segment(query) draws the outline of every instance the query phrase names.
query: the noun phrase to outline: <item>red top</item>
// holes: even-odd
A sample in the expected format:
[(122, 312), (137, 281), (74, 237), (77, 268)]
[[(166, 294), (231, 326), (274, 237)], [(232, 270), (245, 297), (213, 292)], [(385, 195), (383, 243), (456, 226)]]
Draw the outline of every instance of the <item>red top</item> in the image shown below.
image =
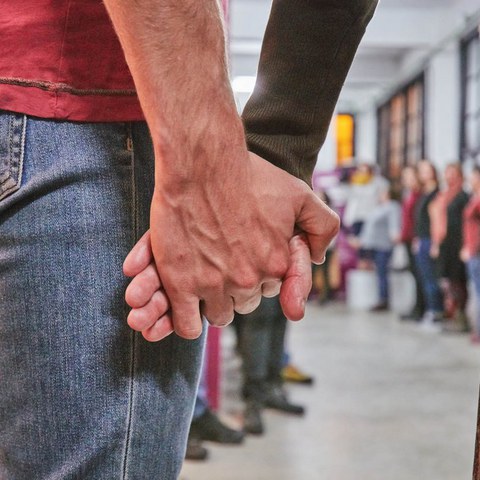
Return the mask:
[(0, 109), (15, 111), (45, 118), (91, 121), (130, 121), (144, 119), (136, 94), (132, 78), (128, 68), (119, 42), (105, 8), (101, 0), (23, 0), (2, 2), (0, 25), (1, 38), (0, 47)]
[(415, 208), (417, 203), (421, 196), (421, 192), (417, 191), (418, 192), (412, 191), (405, 197), (402, 203), (402, 216), (401, 239), (402, 242), (411, 242), (415, 236), (414, 232), (415, 216)]
[(470, 200), (463, 212), (463, 247), (467, 250), (470, 255), (474, 256), (480, 254), (480, 196), (474, 195)]

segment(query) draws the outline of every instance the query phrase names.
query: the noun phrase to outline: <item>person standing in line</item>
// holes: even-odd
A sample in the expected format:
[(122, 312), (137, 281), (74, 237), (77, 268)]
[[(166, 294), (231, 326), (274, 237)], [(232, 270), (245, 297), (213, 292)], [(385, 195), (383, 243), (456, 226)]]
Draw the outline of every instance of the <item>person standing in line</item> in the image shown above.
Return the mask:
[(460, 257), (460, 251), (462, 247), (462, 223), (463, 211), (469, 200), (469, 196), (463, 189), (464, 178), (460, 164), (449, 164), (445, 170), (445, 178), (446, 188), (438, 194), (429, 207), (432, 237), (431, 255), (436, 261), (437, 274), (443, 291), (446, 318), (452, 318), (443, 325), (444, 332), (464, 332), (470, 330), (465, 311), (468, 296), (466, 272), (465, 266)]
[(399, 203), (395, 200), (396, 192), (392, 188), (386, 188), (380, 193), (379, 204), (372, 210), (363, 227), (359, 240), (359, 247), (365, 251), (371, 252), (378, 280), (379, 294), (379, 301), (377, 305), (372, 308), (372, 311), (383, 311), (388, 309), (389, 305), (389, 292), (388, 269), (390, 260), (395, 243), (399, 238), (401, 225), (401, 209)]
[(432, 163), (426, 160), (423, 160), (418, 163), (418, 173), (422, 188), (422, 195), (418, 202), (415, 213), (415, 237), (412, 244), (415, 255), (415, 264), (420, 277), (425, 299), (426, 309), (421, 321), (423, 327), (429, 329), (433, 326), (437, 328), (435, 324), (441, 321), (443, 317), (443, 303), (442, 294), (437, 279), (435, 262), (431, 255), (431, 224), (429, 211), (429, 207), (431, 203), (435, 198), (439, 190), (436, 170)]
[[(235, 311), (251, 311), (264, 296), (281, 292), (282, 306), (288, 318), (301, 318), (309, 284), (311, 258), (320, 263), (339, 222), (307, 186), (337, 99), (358, 44), (375, 9), (375, 0), (347, 1), (274, 0), (266, 35), (257, 85), (241, 124), (228, 80), (222, 22), (217, 0), (99, 0), (69, 1), (26, 0), (2, 3), (0, 74), (0, 364), (2, 388), (0, 395), (0, 477), (4, 480), (23, 478), (177, 479), (183, 459), (198, 381), (203, 347), (202, 314), (214, 325), (228, 324)], [(141, 236), (124, 268), (135, 277), (126, 296), (133, 309), (127, 320), (150, 340), (166, 339), (158, 343), (146, 342), (126, 325), (127, 310), (122, 296), (127, 283), (120, 269), (123, 260)], [(293, 235), (295, 224), (305, 236)], [(148, 328), (139, 326), (148, 317)]]
[(404, 195), (402, 201), (402, 223), (400, 240), (405, 246), (407, 250), (410, 270), (415, 280), (416, 290), (416, 299), (415, 304), (411, 312), (401, 317), (403, 319), (410, 319), (419, 321), (424, 314), (425, 304), (420, 275), (415, 264), (415, 254), (413, 248), (413, 242), (415, 234), (415, 211), (417, 204), (421, 197), (421, 186), (419, 181), (417, 168), (413, 166), (406, 166), (402, 172), (402, 182), (404, 190)]
[(474, 319), (471, 339), (473, 343), (480, 343), (480, 166), (476, 165), (473, 169), (470, 176), (470, 182), (472, 190), (472, 195), (469, 202), (465, 208), (463, 216), (463, 246), (460, 254), (461, 258), (466, 264), (469, 278), (473, 285), (475, 294), (476, 306), (476, 314)]

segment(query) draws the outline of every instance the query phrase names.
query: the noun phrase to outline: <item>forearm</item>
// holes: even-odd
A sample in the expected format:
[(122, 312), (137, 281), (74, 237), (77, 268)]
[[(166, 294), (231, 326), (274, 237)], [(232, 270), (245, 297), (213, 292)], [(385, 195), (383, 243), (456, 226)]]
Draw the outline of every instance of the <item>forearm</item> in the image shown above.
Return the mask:
[(255, 89), (243, 112), (243, 116), (249, 149), (290, 173), (310, 183), (319, 150), (325, 139), (337, 100), (357, 48), (375, 8), (377, 0), (274, 0), (272, 9), (263, 44)]
[(224, 157), (219, 152), (228, 146), (241, 148), (245, 143), (243, 129), (235, 105), (230, 87), (226, 65), (225, 42), (220, 12), (216, 0), (104, 0), (125, 53), (126, 59), (135, 82), (139, 98), (151, 133), (156, 155), (156, 177), (188, 181), (209, 168), (213, 162), (217, 162)]

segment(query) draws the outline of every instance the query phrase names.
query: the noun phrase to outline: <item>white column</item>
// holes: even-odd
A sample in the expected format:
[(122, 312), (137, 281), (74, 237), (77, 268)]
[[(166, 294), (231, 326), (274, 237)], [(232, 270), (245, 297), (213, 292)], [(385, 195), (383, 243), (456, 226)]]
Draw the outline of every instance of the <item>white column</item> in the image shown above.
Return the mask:
[(333, 116), (333, 120), (330, 125), (324, 144), (318, 156), (317, 162), (315, 170), (320, 171), (333, 171), (336, 167), (336, 162), (337, 152), (335, 132), (335, 124), (336, 112)]
[(460, 59), (457, 45), (451, 45), (433, 57), (428, 67), (426, 74), (426, 157), (432, 161), (441, 172), (448, 163), (458, 160), (459, 152), (460, 120)]
[(377, 131), (376, 110), (374, 106), (356, 115), (356, 134), (355, 157), (362, 162), (376, 163), (376, 155), (377, 149), (376, 145), (377, 139)]

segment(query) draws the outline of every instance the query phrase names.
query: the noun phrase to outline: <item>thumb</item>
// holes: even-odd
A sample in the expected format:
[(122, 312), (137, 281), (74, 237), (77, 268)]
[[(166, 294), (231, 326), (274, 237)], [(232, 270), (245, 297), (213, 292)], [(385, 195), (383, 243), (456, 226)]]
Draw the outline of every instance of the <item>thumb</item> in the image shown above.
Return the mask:
[(328, 246), (339, 231), (340, 223), (338, 215), (332, 210), (312, 192), (310, 191), (307, 196), (296, 221), (297, 226), (306, 234), (310, 248), (310, 254), (313, 263), (320, 264), (323, 262)]
[(153, 260), (150, 238), (150, 230), (148, 230), (135, 245), (129, 253), (126, 258), (123, 265), (123, 271), (126, 276), (133, 277), (137, 275), (145, 269)]
[(304, 235), (301, 234), (293, 236), (289, 243), (290, 253), (290, 264), (283, 281), (280, 293), (280, 302), (284, 313), (287, 318), (291, 320), (299, 320), (303, 318), (304, 314), (306, 300), (311, 289), (312, 285), (311, 263), (309, 245)]

